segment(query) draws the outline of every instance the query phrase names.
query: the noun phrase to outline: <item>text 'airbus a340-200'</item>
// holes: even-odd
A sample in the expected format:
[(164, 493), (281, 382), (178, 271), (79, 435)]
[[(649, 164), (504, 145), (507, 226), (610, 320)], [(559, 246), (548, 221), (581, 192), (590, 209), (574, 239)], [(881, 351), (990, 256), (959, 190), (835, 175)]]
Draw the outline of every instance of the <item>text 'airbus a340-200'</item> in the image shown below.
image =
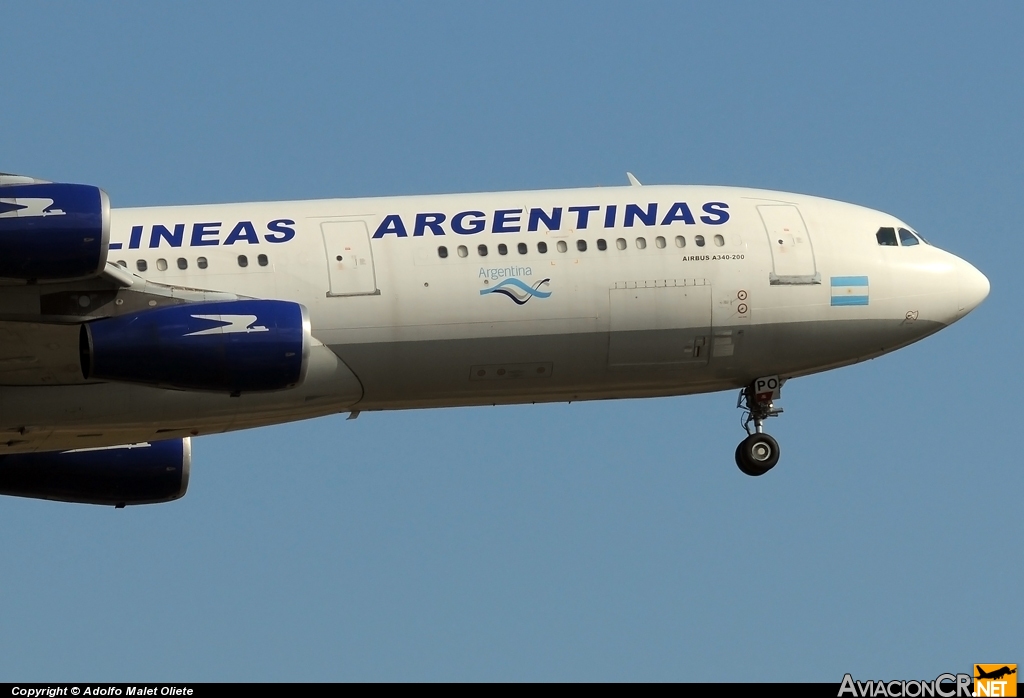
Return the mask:
[(933, 246), (904, 222), (877, 210), (806, 195), (720, 186), (642, 186), (631, 174), (629, 187), (115, 209), (98, 187), (0, 174), (0, 494), (119, 506), (175, 500), (187, 490), (192, 437), (342, 412), (665, 396), (738, 389), (747, 437), (736, 447), (736, 463), (746, 475), (763, 475), (779, 462), (779, 445), (764, 429), (785, 380), (868, 360), (915, 342), (957, 321), (986, 298), (990, 283), (972, 264)]

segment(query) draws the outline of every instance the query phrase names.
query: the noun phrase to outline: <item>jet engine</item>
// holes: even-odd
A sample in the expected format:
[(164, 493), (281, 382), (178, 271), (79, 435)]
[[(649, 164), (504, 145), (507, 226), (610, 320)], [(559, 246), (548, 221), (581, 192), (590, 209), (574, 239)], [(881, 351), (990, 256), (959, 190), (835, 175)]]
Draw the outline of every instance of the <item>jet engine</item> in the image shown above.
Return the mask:
[(121, 506), (169, 502), (184, 496), (188, 485), (191, 461), (190, 438), (158, 442), (59, 452), (24, 453), (0, 456), (0, 494), (57, 501)]
[(158, 308), (102, 319), (83, 325), (80, 337), (81, 364), (84, 378), (142, 384), (173, 389), (225, 392), (231, 393), (272, 391), (291, 388), (301, 383), (307, 370), (311, 343), (311, 329), (306, 308), (296, 303), (276, 300), (236, 300), (182, 304)]
[(48, 183), (30, 180), (31, 183), (0, 184), (0, 278), (32, 280), (60, 280), (82, 278), (97, 275), (106, 265), (110, 227), (110, 209), (108, 195), (97, 187), (74, 184)]

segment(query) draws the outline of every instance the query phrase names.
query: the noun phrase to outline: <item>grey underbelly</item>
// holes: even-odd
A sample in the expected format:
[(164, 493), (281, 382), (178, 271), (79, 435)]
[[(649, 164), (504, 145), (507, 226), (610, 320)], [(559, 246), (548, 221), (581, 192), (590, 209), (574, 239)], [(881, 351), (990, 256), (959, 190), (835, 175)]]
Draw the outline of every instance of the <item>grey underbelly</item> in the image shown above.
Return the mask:
[(595, 399), (689, 394), (741, 387), (760, 375), (804, 375), (878, 356), (941, 329), (939, 323), (921, 324), (903, 333), (898, 322), (887, 320), (849, 320), (719, 328), (707, 333), (689, 329), (606, 332), (349, 344), (334, 344), (330, 347), (359, 378), (365, 391), (359, 410)]

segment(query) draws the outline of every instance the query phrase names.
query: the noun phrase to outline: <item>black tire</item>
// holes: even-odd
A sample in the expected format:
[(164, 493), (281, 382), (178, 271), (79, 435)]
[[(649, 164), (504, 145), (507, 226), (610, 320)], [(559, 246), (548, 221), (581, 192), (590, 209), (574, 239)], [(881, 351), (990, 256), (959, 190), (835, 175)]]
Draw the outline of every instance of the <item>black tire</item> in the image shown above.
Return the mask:
[(738, 445), (735, 455), (737, 465), (744, 474), (751, 476), (760, 476), (772, 469), (779, 462), (780, 448), (777, 441), (769, 435), (764, 433), (756, 433), (749, 436)]
[(740, 470), (746, 475), (752, 476), (756, 476), (762, 473), (750, 470), (744, 459), (743, 452), (743, 441), (737, 445), (735, 453), (735, 461)]

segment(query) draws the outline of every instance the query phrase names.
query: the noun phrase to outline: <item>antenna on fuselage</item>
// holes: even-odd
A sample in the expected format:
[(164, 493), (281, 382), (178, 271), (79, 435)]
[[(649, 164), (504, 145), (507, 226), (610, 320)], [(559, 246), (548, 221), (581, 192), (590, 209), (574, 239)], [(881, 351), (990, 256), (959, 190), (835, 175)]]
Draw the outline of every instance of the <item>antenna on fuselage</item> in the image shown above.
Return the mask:
[(637, 187), (642, 186), (641, 182), (630, 172), (626, 173), (628, 179), (631, 186)]

